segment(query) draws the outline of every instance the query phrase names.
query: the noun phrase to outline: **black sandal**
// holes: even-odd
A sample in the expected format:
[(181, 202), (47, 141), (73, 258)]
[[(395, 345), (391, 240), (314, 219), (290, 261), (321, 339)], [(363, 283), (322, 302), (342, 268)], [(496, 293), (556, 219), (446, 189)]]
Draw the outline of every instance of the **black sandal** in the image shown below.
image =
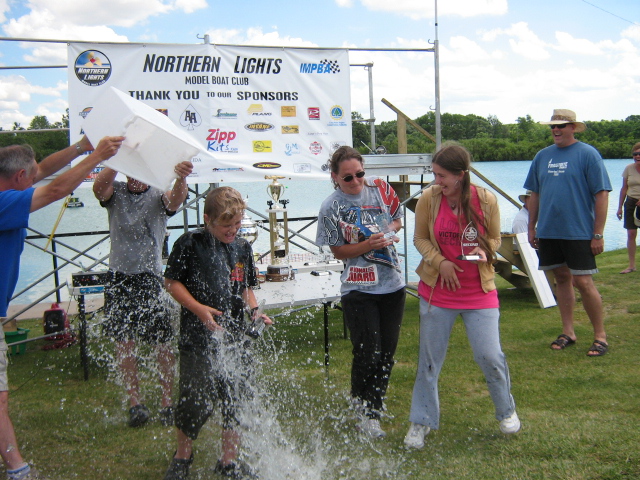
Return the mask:
[[(562, 350), (566, 348), (568, 346), (572, 345), (576, 343), (576, 341), (570, 338), (568, 335), (564, 334), (560, 334), (557, 338), (557, 339), (552, 342), (550, 346), (551, 349), (556, 350)], [(555, 344), (561, 348), (553, 348)]]
[[(594, 340), (594, 341), (587, 353), (587, 356), (592, 357), (602, 356), (606, 354), (608, 351), (608, 344), (602, 341), (598, 340)], [(591, 352), (595, 352), (595, 354), (590, 354)]]

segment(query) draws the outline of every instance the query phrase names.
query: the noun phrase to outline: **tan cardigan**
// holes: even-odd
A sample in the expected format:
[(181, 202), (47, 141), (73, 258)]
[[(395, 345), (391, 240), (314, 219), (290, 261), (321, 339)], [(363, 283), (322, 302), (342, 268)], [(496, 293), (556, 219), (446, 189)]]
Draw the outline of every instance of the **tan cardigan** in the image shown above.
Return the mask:
[[(423, 192), (416, 206), (415, 217), (414, 245), (423, 258), (416, 271), (422, 281), (429, 286), (434, 287), (438, 278), (440, 264), (446, 259), (441, 253), (440, 247), (435, 240), (434, 227), (435, 219), (439, 210), (443, 196), (439, 185), (432, 185)], [(476, 186), (481, 207), (488, 227), (487, 236), (496, 252), (501, 243), (499, 210), (496, 197), (493, 193), (482, 187)], [(490, 262), (478, 264), (482, 284), (482, 288), (485, 293), (496, 289), (494, 280), (495, 274), (494, 265)]]

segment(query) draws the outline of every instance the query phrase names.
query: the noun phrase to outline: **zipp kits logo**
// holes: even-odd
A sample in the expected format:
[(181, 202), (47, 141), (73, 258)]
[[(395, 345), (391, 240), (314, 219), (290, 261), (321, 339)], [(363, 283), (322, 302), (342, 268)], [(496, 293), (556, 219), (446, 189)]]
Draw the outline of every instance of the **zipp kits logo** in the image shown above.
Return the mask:
[(237, 153), (237, 148), (233, 148), (229, 145), (237, 136), (236, 132), (232, 131), (223, 131), (220, 129), (208, 129), (209, 134), (206, 138), (208, 151), (223, 152), (230, 152)]
[(251, 165), (255, 168), (262, 169), (276, 169), (281, 167), (281, 164), (276, 163), (272, 162), (261, 162)]
[(104, 84), (109, 79), (112, 70), (111, 63), (107, 56), (102, 52), (95, 50), (88, 50), (79, 54), (74, 63), (74, 71), (79, 81), (88, 86), (99, 86)]

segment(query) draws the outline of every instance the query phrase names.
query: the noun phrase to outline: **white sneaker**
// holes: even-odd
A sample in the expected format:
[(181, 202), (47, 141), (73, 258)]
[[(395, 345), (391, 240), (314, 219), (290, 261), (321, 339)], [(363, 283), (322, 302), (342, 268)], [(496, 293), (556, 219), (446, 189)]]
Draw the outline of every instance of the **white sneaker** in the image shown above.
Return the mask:
[(356, 429), (360, 432), (365, 434), (372, 438), (381, 438), (386, 436), (386, 432), (383, 431), (381, 427), (378, 419), (367, 418), (361, 422), (356, 425)]
[(404, 443), (407, 447), (419, 449), (424, 447), (424, 438), (430, 431), (430, 427), (416, 423), (411, 423), (409, 430), (404, 439)]
[(521, 423), (515, 410), (512, 415), (500, 421), (500, 429), (502, 433), (507, 434), (513, 434), (518, 432), (521, 427)]

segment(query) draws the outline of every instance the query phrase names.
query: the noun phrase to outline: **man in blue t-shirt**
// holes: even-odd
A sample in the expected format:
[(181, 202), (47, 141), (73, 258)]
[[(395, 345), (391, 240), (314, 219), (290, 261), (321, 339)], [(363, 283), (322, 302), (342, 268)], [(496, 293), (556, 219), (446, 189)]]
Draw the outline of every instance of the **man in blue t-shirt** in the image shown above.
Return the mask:
[[(60, 170), (81, 154), (94, 149), (85, 135), (79, 142), (49, 156), (38, 164), (33, 149), (27, 145), (16, 145), (0, 148), (0, 246), (3, 253), (0, 257), (0, 324), (7, 314), (7, 308), (18, 280), (20, 256), (22, 252), (30, 213), (39, 209), (72, 193), (75, 188), (82, 183), (97, 165), (115, 155), (125, 137), (106, 137), (100, 141), (96, 149), (78, 164), (46, 185), (35, 188), (31, 188), (34, 184)], [(7, 475), (10, 480), (44, 479), (28, 464), (24, 461), (18, 449), (14, 430), (8, 412), (7, 346), (5, 341), (3, 328), (0, 328), (0, 454), (6, 467)]]
[(608, 194), (612, 187), (601, 156), (596, 149), (575, 139), (574, 134), (586, 130), (586, 124), (576, 121), (576, 114), (571, 110), (555, 109), (551, 121), (539, 123), (550, 126), (554, 144), (538, 152), (531, 165), (524, 187), (532, 191), (528, 206), (530, 220), (528, 230), (529, 241), (534, 248), (539, 248), (540, 270), (553, 270), (556, 282), (556, 294), (564, 331), (551, 344), (551, 349), (560, 350), (576, 343), (576, 336), (573, 325), (573, 311), (575, 304), (574, 285), (580, 292), (583, 304), (594, 330), (594, 339), (587, 356), (603, 356), (608, 350), (601, 296), (591, 276), (598, 271), (594, 257), (604, 251), (603, 235), (608, 205)]

